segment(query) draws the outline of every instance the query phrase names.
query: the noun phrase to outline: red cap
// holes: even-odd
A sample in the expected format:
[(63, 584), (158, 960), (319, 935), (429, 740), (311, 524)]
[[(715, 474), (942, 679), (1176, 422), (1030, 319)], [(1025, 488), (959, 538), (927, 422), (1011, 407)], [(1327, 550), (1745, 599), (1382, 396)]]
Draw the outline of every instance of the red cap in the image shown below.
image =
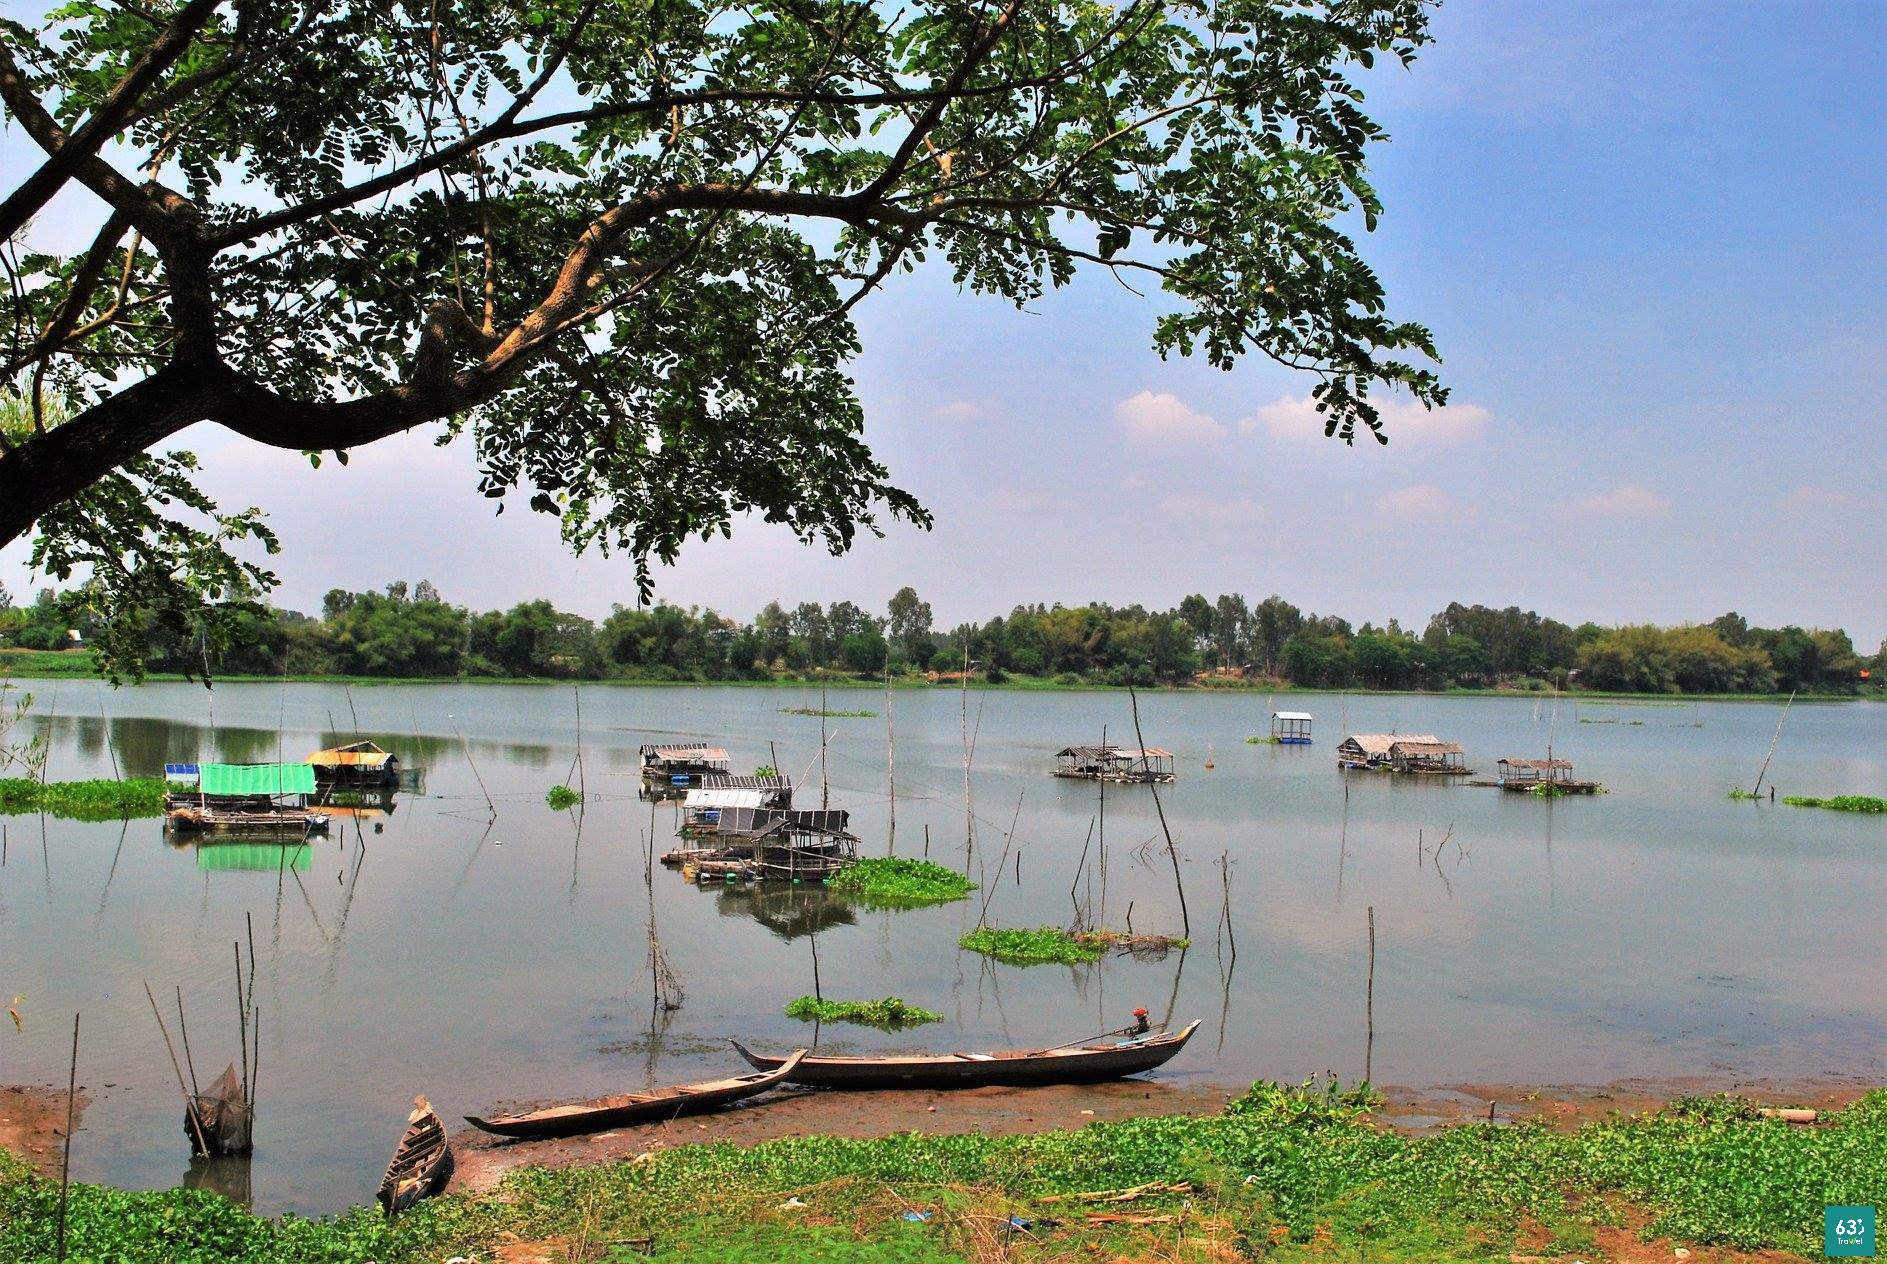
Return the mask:
[(1149, 1011), (1144, 1007), (1135, 1007), (1132, 1012), (1137, 1017), (1146, 1017)]

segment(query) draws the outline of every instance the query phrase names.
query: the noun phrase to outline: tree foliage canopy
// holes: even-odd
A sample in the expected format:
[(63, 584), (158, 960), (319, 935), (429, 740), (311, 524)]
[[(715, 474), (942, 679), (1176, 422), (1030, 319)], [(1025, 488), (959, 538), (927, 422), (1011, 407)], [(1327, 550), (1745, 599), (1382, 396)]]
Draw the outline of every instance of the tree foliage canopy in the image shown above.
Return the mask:
[[(228, 562), (227, 545), (270, 538), (253, 511), (227, 515), (186, 494), (191, 458), (147, 454), (180, 429), (204, 420), (317, 460), (430, 422), (476, 446), (482, 494), (557, 516), (571, 545), (627, 552), (647, 593), (649, 563), (751, 511), (839, 552), (883, 515), (928, 519), (870, 452), (847, 364), (860, 349), (852, 311), (896, 273), (936, 260), (966, 289), (1024, 304), (1090, 266), (1165, 293), (1153, 345), (1225, 366), (1253, 351), (1314, 374), (1328, 434), (1381, 433), (1370, 389), (1389, 383), (1441, 403), (1428, 331), (1388, 317), (1382, 288), (1347, 234), (1351, 218), (1373, 227), (1380, 205), (1364, 174), (1365, 151), (1382, 133), (1363, 113), (1353, 75), (1380, 56), (1409, 62), (1427, 39), (1426, 0), (1130, 0), (1120, 5), (1060, 0), (787, 0), (759, 6), (673, 0), (510, 0), (469, 6), (366, 0), (74, 0), (38, 29), (0, 22), (0, 103), (45, 156), (0, 202), (13, 294), (5, 380), (23, 420), (0, 431), (0, 544), (37, 529), (45, 565), (93, 567), (102, 608), (158, 609), (174, 620), (270, 584), (266, 570)], [(98, 209), (91, 242), (68, 252), (37, 248), (27, 226), (55, 194), (76, 185)], [(176, 502), (208, 526), (150, 511), (126, 523), (121, 511), (156, 497)]]

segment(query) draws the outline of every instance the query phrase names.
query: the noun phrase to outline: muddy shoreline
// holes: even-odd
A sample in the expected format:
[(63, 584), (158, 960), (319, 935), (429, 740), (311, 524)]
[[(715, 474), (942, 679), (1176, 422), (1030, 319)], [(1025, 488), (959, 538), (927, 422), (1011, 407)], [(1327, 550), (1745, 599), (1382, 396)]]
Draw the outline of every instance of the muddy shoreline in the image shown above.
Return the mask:
[[(20, 1085), (0, 1085), (0, 1147), (26, 1162), (42, 1175), (56, 1178), (59, 1174), (64, 1147), (67, 1106), (67, 1095), (63, 1088)], [(82, 1085), (73, 1103), (74, 1131), (82, 1131), (84, 1111), (91, 1098)]]
[[(719, 1113), (553, 1140), (517, 1141), (492, 1136), (465, 1124), (450, 1131), (458, 1166), (449, 1188), (476, 1192), (494, 1187), (511, 1169), (531, 1165), (559, 1167), (617, 1162), (676, 1146), (717, 1140), (743, 1145), (784, 1137), (819, 1134), (868, 1139), (900, 1132), (1011, 1134), (1077, 1128), (1090, 1123), (1153, 1115), (1207, 1115), (1216, 1113), (1248, 1085), (1172, 1085), (1154, 1081), (1125, 1080), (1097, 1085), (857, 1092), (785, 1089)], [(1469, 1082), (1425, 1088), (1382, 1086), (1386, 1104), (1374, 1115), (1383, 1125), (1413, 1134), (1492, 1117), (1501, 1124), (1534, 1119), (1565, 1131), (1604, 1117), (1655, 1110), (1682, 1096), (1735, 1093), (1772, 1106), (1801, 1106), (1827, 1111), (1847, 1105), (1877, 1086), (1864, 1082), (1821, 1079), (1797, 1081), (1683, 1079), (1631, 1079), (1598, 1086), (1531, 1086)]]

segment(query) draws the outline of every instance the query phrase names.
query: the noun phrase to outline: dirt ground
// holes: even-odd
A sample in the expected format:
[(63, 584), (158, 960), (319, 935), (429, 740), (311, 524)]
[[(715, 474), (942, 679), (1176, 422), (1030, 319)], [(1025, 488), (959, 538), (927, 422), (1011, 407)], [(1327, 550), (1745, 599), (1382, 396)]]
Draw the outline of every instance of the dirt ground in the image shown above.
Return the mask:
[[(58, 1176), (64, 1144), (67, 1101), (63, 1089), (28, 1086), (0, 1086), (0, 1147), (23, 1159), (44, 1175)], [(82, 1088), (74, 1100), (74, 1127), (82, 1127), (83, 1113), (90, 1099)]]
[[(1172, 1086), (1153, 1081), (1127, 1080), (1095, 1085), (931, 1091), (830, 1092), (787, 1088), (715, 1114), (555, 1140), (517, 1141), (491, 1136), (466, 1125), (450, 1137), (458, 1163), (451, 1189), (478, 1190), (493, 1187), (509, 1169), (526, 1165), (557, 1167), (627, 1159), (666, 1147), (710, 1140), (747, 1145), (778, 1137), (816, 1133), (871, 1138), (902, 1131), (1015, 1133), (1080, 1127), (1092, 1122), (1148, 1115), (1213, 1114), (1246, 1086)], [(1834, 1109), (1852, 1102), (1873, 1086), (1839, 1082), (1628, 1080), (1604, 1086), (1538, 1086), (1466, 1083), (1429, 1089), (1383, 1088), (1387, 1103), (1376, 1116), (1386, 1124), (1411, 1134), (1489, 1117), (1490, 1104), (1497, 1123), (1536, 1118), (1568, 1130), (1595, 1119), (1656, 1109), (1678, 1096), (1733, 1092), (1767, 1104)]]

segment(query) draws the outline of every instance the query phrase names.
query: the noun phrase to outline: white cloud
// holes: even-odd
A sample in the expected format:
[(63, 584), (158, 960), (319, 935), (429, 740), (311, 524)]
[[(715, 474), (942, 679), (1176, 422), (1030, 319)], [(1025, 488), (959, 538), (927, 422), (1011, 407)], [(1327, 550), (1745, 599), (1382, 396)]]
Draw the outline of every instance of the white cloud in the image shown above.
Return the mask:
[[(1459, 404), (1431, 410), (1414, 400), (1391, 399), (1375, 401), (1390, 445), (1424, 442), (1448, 442), (1476, 437), (1484, 431), (1491, 416), (1486, 408), (1473, 404)], [(1325, 415), (1318, 412), (1313, 398), (1287, 395), (1259, 407), (1253, 415), (1237, 422), (1239, 430), (1249, 432), (1261, 425), (1274, 437), (1293, 440), (1324, 439)]]
[(1215, 440), (1226, 434), (1226, 427), (1210, 416), (1194, 409), (1172, 394), (1143, 391), (1117, 404), (1114, 414), (1132, 440), (1149, 443), (1195, 442)]
[(955, 400), (938, 405), (931, 410), (933, 417), (944, 420), (972, 420), (981, 418), (987, 414), (987, 410), (981, 402), (970, 400)]
[(1587, 513), (1608, 517), (1636, 517), (1660, 514), (1669, 509), (1670, 505), (1668, 500), (1643, 486), (1635, 483), (1622, 485), (1610, 491), (1583, 498), (1578, 501), (1578, 507)]
[(1463, 503), (1433, 484), (1418, 484), (1389, 493), (1378, 500), (1378, 511), (1384, 515), (1407, 521), (1432, 524), (1463, 523), (1473, 520), (1478, 514), (1476, 507)]

